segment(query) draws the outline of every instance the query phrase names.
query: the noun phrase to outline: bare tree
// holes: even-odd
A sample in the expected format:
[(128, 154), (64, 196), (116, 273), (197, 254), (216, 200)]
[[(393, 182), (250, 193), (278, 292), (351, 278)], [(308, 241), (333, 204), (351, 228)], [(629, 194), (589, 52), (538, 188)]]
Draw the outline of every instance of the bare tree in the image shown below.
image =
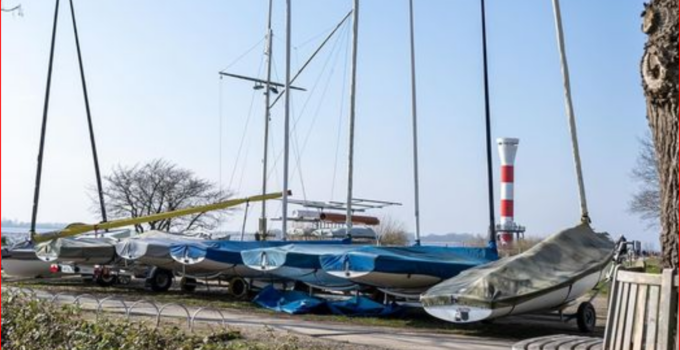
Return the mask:
[(376, 227), (376, 233), (379, 245), (386, 246), (407, 246), (409, 242), (408, 234), (404, 223), (395, 219), (390, 216), (386, 216), (381, 219), (380, 225)]
[[(211, 204), (229, 199), (230, 194), (220, 190), (211, 182), (197, 177), (192, 171), (180, 168), (164, 160), (155, 160), (146, 164), (130, 167), (118, 166), (110, 176), (105, 177), (104, 193), (108, 213), (114, 217), (121, 218), (127, 217), (131, 218), (155, 214), (197, 206)], [(198, 233), (216, 228), (226, 211), (199, 214), (189, 217), (183, 217), (164, 220), (136, 226), (137, 232), (144, 232), (150, 230), (157, 230), (183, 233), (188, 234)], [(97, 196), (93, 196), (94, 207), (98, 208)]]
[(647, 115), (654, 142), (659, 170), (660, 196), (661, 241), (663, 264), (666, 268), (678, 268), (678, 231), (678, 197), (679, 193), (678, 180), (679, 170), (678, 155), (678, 113), (679, 109), (678, 100), (678, 24), (678, 0), (653, 0), (644, 6), (642, 31), (649, 35), (641, 65), (641, 72), (644, 90), (647, 100)]
[(636, 165), (631, 174), (632, 178), (638, 183), (639, 187), (636, 193), (635, 192), (629, 206), (629, 210), (633, 213), (639, 215), (642, 220), (648, 223), (649, 229), (658, 229), (660, 225), (661, 202), (660, 191), (659, 174), (654, 144), (650, 133), (646, 138), (640, 139), (640, 151)]

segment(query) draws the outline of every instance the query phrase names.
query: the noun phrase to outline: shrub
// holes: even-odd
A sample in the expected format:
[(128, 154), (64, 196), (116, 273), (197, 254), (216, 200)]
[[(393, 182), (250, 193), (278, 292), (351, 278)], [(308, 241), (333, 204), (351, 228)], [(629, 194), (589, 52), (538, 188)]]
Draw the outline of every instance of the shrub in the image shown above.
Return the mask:
[(114, 319), (104, 319), (96, 322), (85, 320), (78, 308), (70, 306), (61, 307), (42, 301), (33, 300), (20, 296), (2, 295), (2, 348), (10, 350), (50, 349), (59, 350), (106, 350), (115, 349), (138, 350), (199, 350), (262, 349), (258, 347), (251, 347), (246, 343), (237, 341), (241, 338), (239, 332), (229, 331), (214, 333), (205, 337), (187, 334), (176, 326), (155, 330), (143, 323), (123, 321)]

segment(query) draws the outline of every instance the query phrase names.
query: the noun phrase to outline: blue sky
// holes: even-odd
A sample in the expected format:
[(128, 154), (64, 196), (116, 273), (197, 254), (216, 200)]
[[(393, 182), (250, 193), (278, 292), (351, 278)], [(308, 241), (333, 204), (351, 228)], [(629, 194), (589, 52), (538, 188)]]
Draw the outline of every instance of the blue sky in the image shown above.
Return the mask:
[[(263, 0), (127, 1), (75, 1), (103, 171), (108, 172), (117, 164), (132, 165), (161, 156), (244, 195), (259, 193), (262, 140), (262, 101), (249, 83), (218, 79), (218, 72), (227, 66), (234, 73), (261, 77), (267, 1)], [(544, 236), (579, 221), (579, 208), (571, 155), (551, 4), (549, 0), (487, 1), (491, 89), (494, 137), (519, 137), (522, 141), (517, 159), (516, 220), (529, 228), (529, 235)], [(431, 233), (487, 231), (480, 13), (478, 0), (418, 0), (416, 5), (419, 102), (421, 125), (423, 231)], [(635, 186), (629, 175), (637, 157), (637, 139), (646, 133), (645, 107), (638, 70), (645, 38), (640, 29), (641, 0), (566, 1), (562, 5), (587, 187), (594, 225), (617, 236), (623, 234), (656, 244), (656, 235), (626, 211)], [(410, 122), (410, 91), (407, 0), (365, 0), (361, 8), (357, 133), (356, 196), (401, 202), (405, 205), (388, 212), (412, 227), (413, 215)], [(2, 16), (2, 192), (3, 218), (29, 219), (50, 37), (53, 2), (23, 0), (25, 17)], [(299, 119), (294, 136), (292, 187), (298, 198), (342, 200), (345, 196), (347, 120), (347, 60), (349, 32), (344, 28), (297, 83), (310, 91), (293, 95), (294, 118)], [(62, 1), (40, 220), (52, 222), (93, 221), (88, 189), (94, 182), (68, 5)], [(352, 6), (350, 0), (294, 0), (294, 71)], [(275, 25), (276, 79), (284, 78), (284, 1), (276, 1)], [(272, 158), (280, 153), (283, 131), (281, 103), (273, 112)], [(271, 169), (270, 188), (281, 190), (281, 162)], [(239, 228), (241, 219), (237, 216), (224, 227)], [(280, 216), (280, 206), (272, 202), (270, 212)], [(255, 210), (248, 223), (255, 230)]]

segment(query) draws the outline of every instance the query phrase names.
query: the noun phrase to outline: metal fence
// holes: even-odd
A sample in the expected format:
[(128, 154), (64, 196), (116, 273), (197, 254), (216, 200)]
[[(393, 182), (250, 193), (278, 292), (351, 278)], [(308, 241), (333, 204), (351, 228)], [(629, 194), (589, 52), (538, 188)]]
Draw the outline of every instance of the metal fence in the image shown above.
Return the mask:
[[(154, 329), (160, 327), (164, 318), (171, 319), (177, 319), (178, 317), (169, 315), (164, 317), (164, 314), (173, 309), (177, 310), (181, 315), (180, 319), (186, 319), (186, 326), (192, 333), (195, 331), (197, 322), (203, 322), (218, 323), (223, 327), (229, 326), (227, 320), (223, 312), (218, 309), (210, 307), (205, 307), (199, 308), (192, 312), (189, 307), (178, 303), (159, 304), (149, 300), (144, 299), (131, 302), (115, 296), (109, 296), (101, 299), (91, 294), (54, 293), (42, 290), (38, 291), (30, 288), (18, 288), (10, 287), (2, 290), (3, 295), (6, 293), (13, 297), (22, 296), (45, 301), (61, 305), (70, 304), (81, 307), (84, 305), (83, 301), (90, 300), (92, 305), (97, 306), (94, 310), (97, 320), (107, 311), (111, 313), (123, 315), (129, 321), (133, 316), (142, 317), (151, 317), (155, 320), (154, 325)], [(218, 318), (209, 318), (200, 319), (199, 316), (209, 312), (214, 315), (218, 316)], [(152, 310), (152, 312), (141, 312), (141, 306), (146, 306), (145, 310)], [(112, 304), (116, 304), (117, 308), (106, 308)]]

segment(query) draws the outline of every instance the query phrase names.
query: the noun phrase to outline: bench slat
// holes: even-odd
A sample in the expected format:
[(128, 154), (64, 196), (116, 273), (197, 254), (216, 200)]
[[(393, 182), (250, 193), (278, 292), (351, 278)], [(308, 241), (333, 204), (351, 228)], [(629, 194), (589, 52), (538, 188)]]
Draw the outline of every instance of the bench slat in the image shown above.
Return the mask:
[(555, 337), (553, 336), (546, 336), (548, 337), (543, 337), (531, 339), (526, 340), (516, 344), (513, 346), (513, 350), (528, 350), (531, 345), (536, 343), (540, 343), (544, 341), (548, 341), (553, 338)]
[(638, 293), (638, 297), (636, 309), (637, 309), (635, 320), (634, 322), (636, 326), (634, 331), (633, 340), (633, 350), (643, 350), (643, 343), (644, 337), (645, 323), (647, 314), (648, 296), (649, 286), (642, 286)]
[(607, 322), (605, 330), (604, 343), (604, 348), (610, 348), (615, 338), (615, 332), (618, 319), (617, 318), (617, 311), (620, 304), (619, 299), (621, 284), (616, 282), (616, 277), (619, 273), (620, 267), (616, 267), (613, 274), (614, 278), (612, 284), (609, 297), (609, 305), (607, 313)]
[(621, 347), (622, 350), (631, 350), (631, 345), (633, 330), (635, 324), (633, 321), (635, 317), (636, 310), (639, 285), (635, 284), (630, 284), (630, 291), (627, 302), (627, 311), (625, 315), (626, 322), (625, 329), (623, 333), (623, 343)]
[(568, 344), (580, 337), (574, 336), (558, 336), (560, 337), (556, 337), (552, 340), (546, 343), (542, 346), (542, 350), (557, 350), (572, 349), (565, 346)]
[(660, 303), (659, 307), (661, 311), (659, 315), (657, 349), (671, 349), (670, 336), (670, 331), (673, 327), (673, 323), (670, 316), (673, 305), (672, 297), (673, 297), (673, 277), (674, 272), (671, 270), (665, 270), (662, 275), (663, 283), (661, 289)]
[(659, 305), (659, 301), (660, 287), (650, 287), (649, 310), (647, 321), (647, 328), (646, 349), (656, 349), (657, 333), (658, 325)]
[(616, 277), (617, 282), (625, 283), (640, 284), (652, 285), (661, 286), (663, 281), (661, 275), (647, 274), (637, 272), (625, 271), (619, 271)]
[(602, 341), (598, 339), (592, 339), (591, 341), (581, 344), (573, 349), (574, 350), (591, 350), (599, 346), (601, 347)]
[(574, 337), (577, 339), (574, 339), (567, 343), (564, 343), (560, 349), (561, 350), (574, 350), (578, 348), (579, 346), (588, 345), (592, 344), (595, 340), (600, 346), (601, 348), (603, 339), (599, 339), (587, 337)]
[(613, 346), (614, 349), (621, 349), (623, 344), (625, 334), (624, 330), (626, 326), (626, 317), (628, 310), (629, 303), (630, 285), (629, 283), (622, 283), (621, 293), (619, 297), (619, 307), (616, 314), (617, 314), (618, 319), (616, 322), (615, 336)]

